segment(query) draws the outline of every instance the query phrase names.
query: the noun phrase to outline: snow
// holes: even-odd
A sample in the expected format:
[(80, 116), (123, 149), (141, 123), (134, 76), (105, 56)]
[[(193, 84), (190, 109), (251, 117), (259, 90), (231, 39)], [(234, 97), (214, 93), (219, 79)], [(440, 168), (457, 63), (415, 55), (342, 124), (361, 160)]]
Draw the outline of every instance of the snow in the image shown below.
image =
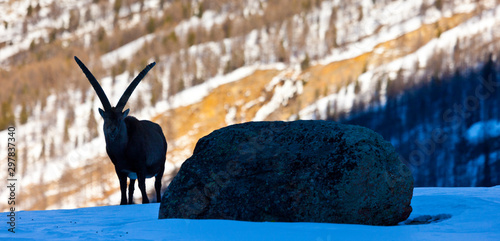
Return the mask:
[(329, 95), (325, 97), (319, 99), (312, 104), (302, 109), (299, 113), (300, 119), (327, 119), (327, 112), (328, 108), (331, 103), (336, 103), (335, 108), (334, 108), (336, 112), (350, 110), (353, 106), (355, 102), (357, 96), (355, 93), (355, 86), (353, 82), (346, 87), (344, 87), (337, 92), (339, 93)]
[[(419, 11), (422, 1), (395, 1), (383, 6), (372, 6), (371, 1), (364, 1), (363, 4), (368, 8), (373, 8), (359, 22), (352, 18), (359, 16), (356, 8), (351, 8), (349, 12), (337, 11), (339, 21), (336, 22), (337, 32), (337, 42), (349, 44), (344, 48), (335, 48), (329, 56), (319, 61), (320, 64), (326, 64), (337, 61), (353, 58), (367, 52), (372, 51), (379, 44), (396, 38), (406, 33), (410, 32), (419, 28), (423, 22), (431, 22), (437, 18), (435, 15), (427, 16), (423, 16), (419, 15)], [(382, 28), (377, 32), (378, 27)]]
[(279, 76), (274, 77), (266, 87), (266, 91), (270, 91), (274, 89), (274, 93), (270, 101), (260, 108), (255, 115), (252, 121), (262, 121), (273, 112), (277, 110), (281, 106), (286, 106), (289, 100), (293, 98), (296, 95), (302, 94), (303, 88), (303, 84), (301, 80), (297, 80), (297, 78), (288, 78), (285, 76), (288, 72), (281, 72)]
[(188, 19), (181, 22), (175, 27), (175, 31), (176, 35), (181, 36), (187, 36), (188, 32), (199, 27), (203, 27), (207, 31), (211, 29), (213, 25), (217, 24), (221, 24), (225, 21), (227, 17), (227, 13), (217, 13), (211, 10), (206, 10), (203, 14), (201, 18), (194, 16)]
[[(76, 36), (80, 36), (86, 40), (86, 46), (88, 46), (90, 35), (94, 34), (101, 25), (108, 31), (113, 31), (114, 14), (102, 14), (100, 7), (96, 4), (91, 4), (90, 0), (81, 1), (61, 0), (56, 1), (54, 0), (32, 1), (24, 0), (22, 1), (0, 1), (0, 15), (2, 18), (0, 29), (0, 44), (7, 44), (0, 48), (0, 63), (2, 68), (8, 68), (10, 64), (5, 61), (10, 57), (21, 51), (28, 49), (32, 41), (39, 43), (41, 41), (48, 42), (50, 29), (63, 29), (68, 27), (70, 14), (68, 10), (79, 9), (81, 18), (83, 18), (85, 10), (90, 9), (94, 21), (80, 21), (80, 27), (73, 32), (65, 31), (62, 34), (63, 45), (70, 41)], [(144, 14), (140, 16), (140, 3), (134, 3), (129, 12), (126, 7), (122, 7), (120, 11), (120, 17), (130, 13), (132, 18), (122, 18), (117, 23), (120, 29), (126, 29), (141, 24), (148, 15)], [(157, 12), (158, 0), (149, 0), (144, 2), (144, 12), (153, 11), (160, 17), (163, 12)], [(34, 7), (36, 4), (40, 4), (41, 10), (30, 18), (26, 17), (27, 9), (30, 4)], [(56, 17), (51, 16), (50, 5), (55, 2), (62, 9), (61, 14)], [(23, 25), (26, 18), (26, 31), (23, 31)], [(133, 48), (131, 52), (138, 51)], [(7, 27), (3, 26), (7, 23)]]
[[(412, 202), (413, 212), (407, 221), (423, 219), (428, 215), (437, 220), (429, 224), (420, 224), (410, 225), (404, 222), (396, 226), (377, 226), (342, 224), (316, 223), (246, 222), (242, 221), (216, 220), (158, 219), (159, 204), (152, 204), (121, 206), (109, 206), (64, 210), (40, 211), (23, 211), (15, 212), (16, 222), (15, 233), (8, 232), (8, 225), (4, 224), (0, 234), (0, 239), (22, 239), (65, 240), (78, 238), (100, 240), (118, 239), (163, 240), (315, 240), (319, 241), (342, 240), (500, 240), (500, 186), (489, 188), (415, 188)], [(9, 213), (5, 212), (1, 214), (6, 223)]]
[(482, 121), (474, 123), (466, 132), (465, 136), (469, 142), (474, 143), (478, 143), (485, 140), (490, 138), (494, 138), (500, 136), (500, 122), (497, 120), (490, 120), (486, 121)]
[[(365, 1), (361, 4), (368, 8), (372, 8), (362, 20), (358, 22), (352, 19), (358, 13), (349, 12), (339, 13), (339, 21), (336, 22), (338, 42), (348, 44), (343, 48), (336, 48), (326, 57), (318, 61), (319, 64), (325, 65), (337, 61), (354, 58), (364, 53), (373, 51), (378, 44), (394, 39), (419, 28), (424, 24), (428, 24), (436, 22), (440, 17), (447, 17), (453, 13), (462, 13), (471, 12), (475, 9), (475, 5), (466, 0), (462, 1), (455, 1), (453, 9), (444, 13), (434, 8), (429, 9), (424, 15), (420, 15), (420, 7), (423, 1), (395, 1), (383, 6), (372, 6), (371, 1)], [(492, 3), (487, 5), (492, 8)]]
[[(41, 39), (48, 40), (49, 28), (61, 28), (65, 26), (65, 21), (69, 20), (69, 12), (65, 12), (63, 13), (55, 19), (48, 16), (50, 11), (48, 10), (49, 6), (53, 1), (40, 1), (36, 2), (30, 1), (6, 1), (4, 2), (0, 2), (0, 14), (3, 20), (1, 24), (7, 23), (8, 27), (6, 29), (4, 26), (0, 27), (0, 43), (9, 43), (4, 47), (0, 48), (0, 62), (6, 61), (6, 59), (22, 50), (28, 49), (32, 41)], [(31, 20), (26, 22), (26, 32), (23, 34), (23, 22), (27, 13), (27, 9), (30, 4), (34, 7), (34, 5), (40, 3), (41, 9), (37, 16), (33, 16)], [(57, 2), (60, 6), (66, 6), (70, 9), (78, 7), (78, 6), (81, 1), (62, 0)], [(33, 15), (37, 15), (35, 12)]]
[(100, 60), (101, 60), (104, 68), (107, 68), (116, 64), (120, 61), (123, 60), (133, 59), (134, 55), (142, 48), (145, 43), (150, 41), (154, 38), (155, 34), (148, 34), (120, 47), (119, 48), (101, 56)]
[(203, 83), (187, 89), (180, 92), (173, 96), (171, 96), (169, 101), (165, 101), (157, 105), (157, 110), (159, 114), (167, 110), (200, 102), (203, 98), (207, 96), (211, 91), (221, 85), (233, 82), (244, 78), (252, 74), (257, 70), (257, 66), (248, 66), (239, 68), (232, 72), (225, 75), (219, 75), (207, 80)]
[(232, 125), (236, 123), (236, 117), (237, 111), (236, 107), (232, 106), (234, 107), (225, 108), (227, 109), (227, 113), (225, 119), (226, 126), (227, 125)]

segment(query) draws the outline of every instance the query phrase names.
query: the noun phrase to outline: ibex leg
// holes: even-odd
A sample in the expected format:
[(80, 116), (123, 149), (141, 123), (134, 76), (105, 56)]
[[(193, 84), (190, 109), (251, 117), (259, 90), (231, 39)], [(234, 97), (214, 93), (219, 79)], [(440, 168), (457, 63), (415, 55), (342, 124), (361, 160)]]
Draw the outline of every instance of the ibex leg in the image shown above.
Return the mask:
[(161, 187), (162, 183), (161, 182), (164, 171), (164, 168), (162, 168), (162, 169), (155, 177), (155, 186), (156, 198), (156, 202), (161, 202)]
[(138, 182), (139, 188), (141, 192), (142, 196), (143, 204), (148, 203), (149, 203), (149, 200), (146, 192), (145, 177), (146, 176), (139, 176), (138, 174)]
[(130, 179), (129, 188), (129, 197), (128, 204), (134, 204), (133, 199), (134, 189), (135, 183), (135, 179)]
[(121, 194), (121, 200), (120, 205), (126, 205), (127, 203), (126, 191), (127, 185), (127, 175), (117, 171), (118, 178), (119, 178)]

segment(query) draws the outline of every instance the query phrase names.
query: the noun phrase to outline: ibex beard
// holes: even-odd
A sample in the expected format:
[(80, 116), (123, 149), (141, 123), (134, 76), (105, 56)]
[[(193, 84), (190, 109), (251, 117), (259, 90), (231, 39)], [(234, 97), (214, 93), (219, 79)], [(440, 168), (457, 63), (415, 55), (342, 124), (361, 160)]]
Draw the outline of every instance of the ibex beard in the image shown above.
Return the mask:
[[(155, 64), (154, 62), (145, 67), (127, 88), (119, 100), (116, 106), (112, 107), (102, 88), (96, 79), (83, 63), (75, 56), (75, 60), (82, 70), (93, 87), (103, 106), (103, 109), (99, 108), (99, 112), (104, 120), (103, 128), (106, 145), (106, 150), (108, 155), (115, 167), (115, 170), (119, 180), (121, 193), (121, 205), (127, 204), (133, 204), (133, 197), (135, 181), (137, 178), (139, 188), (142, 195), (142, 203), (150, 203), (146, 191), (145, 179), (155, 176), (155, 181), (156, 201), (161, 202), (161, 180), (164, 172), (167, 148), (167, 143), (161, 127), (157, 124), (147, 120), (139, 120), (129, 115), (129, 109), (123, 110), (129, 98), (136, 87), (148, 72)], [(128, 198), (128, 203), (126, 194), (127, 184), (127, 176), (130, 180)]]

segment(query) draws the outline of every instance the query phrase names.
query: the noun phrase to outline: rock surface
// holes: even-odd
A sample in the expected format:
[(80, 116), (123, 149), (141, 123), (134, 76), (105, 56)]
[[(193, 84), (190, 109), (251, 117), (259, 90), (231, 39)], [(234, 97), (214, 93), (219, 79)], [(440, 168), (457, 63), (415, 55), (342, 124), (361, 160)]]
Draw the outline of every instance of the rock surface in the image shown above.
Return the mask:
[(340, 124), (327, 121), (295, 121), (293, 122), (251, 122), (229, 126), (215, 131), (199, 140), (196, 146), (192, 157), (186, 160), (164, 194), (160, 205), (159, 218), (220, 219), (251, 221), (308, 222), (344, 223), (378, 225), (394, 225), (407, 219), (412, 210), (410, 204), (413, 192), (413, 178), (408, 168), (398, 158), (393, 146), (376, 133), (364, 127)]

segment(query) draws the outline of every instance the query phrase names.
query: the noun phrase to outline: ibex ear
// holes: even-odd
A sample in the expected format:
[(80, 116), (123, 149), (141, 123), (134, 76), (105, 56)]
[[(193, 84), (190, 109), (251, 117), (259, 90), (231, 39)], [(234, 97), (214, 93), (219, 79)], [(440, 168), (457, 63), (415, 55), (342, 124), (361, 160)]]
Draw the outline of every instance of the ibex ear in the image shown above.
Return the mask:
[(99, 109), (99, 112), (102, 118), (105, 118), (105, 114), (104, 109), (103, 111), (100, 107)]
[(125, 110), (122, 114), (123, 114), (122, 117), (123, 118), (127, 117), (129, 113), (129, 109)]

